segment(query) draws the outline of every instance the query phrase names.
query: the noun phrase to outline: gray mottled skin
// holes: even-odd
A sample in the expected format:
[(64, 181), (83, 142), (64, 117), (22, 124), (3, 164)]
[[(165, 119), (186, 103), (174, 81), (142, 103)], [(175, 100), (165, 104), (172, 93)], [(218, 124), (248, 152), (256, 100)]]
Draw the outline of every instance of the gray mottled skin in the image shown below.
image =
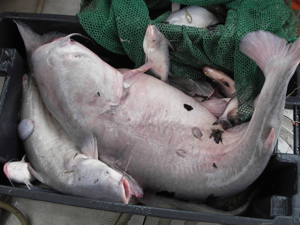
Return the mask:
[[(26, 74), (23, 78), (23, 93), (21, 117), (22, 121), (32, 121), (34, 129), (31, 135), (24, 140), (25, 151), (30, 162), (31, 167), (29, 167), (30, 171), (38, 180), (60, 192), (73, 195), (101, 200), (128, 203), (130, 196), (130, 189), (128, 181), (123, 181), (121, 173), (115, 171), (97, 159), (94, 159), (82, 154), (63, 129), (50, 114), (44, 104), (32, 79), (30, 79)], [(19, 126), (19, 133), (24, 132), (25, 127)]]
[[(198, 200), (203, 200), (212, 195), (223, 197), (234, 194), (248, 187), (261, 173), (269, 161), (279, 130), (288, 82), (295, 69), (299, 59), (285, 56), (295, 55), (297, 51), (287, 51), (285, 46), (279, 44), (279, 50), (271, 34), (263, 35), (259, 32), (248, 36), (243, 41), (240, 47), (251, 46), (243, 52), (251, 56), (252, 51), (264, 50), (259, 53), (264, 63), (261, 68), (270, 68), (265, 72), (266, 80), (250, 123), (245, 123), (222, 132), (222, 141), (218, 144), (210, 137), (213, 129), (223, 130), (220, 125), (211, 125), (216, 121), (216, 117), (192, 98), (156, 78), (143, 74), (127, 89), (123, 88), (126, 76), (106, 64), (93, 53), (77, 42), (73, 42), (67, 37), (38, 48), (34, 53), (32, 59), (34, 74), (43, 99), (47, 107), (77, 144), (81, 147), (91, 138), (90, 133), (94, 134), (97, 138), (100, 159), (111, 165), (118, 165), (123, 170), (131, 157), (127, 172), (138, 181), (143, 187), (161, 191), (175, 192), (175, 196), (179, 198)], [(191, 130), (196, 127), (202, 132), (202, 138), (196, 138)], [(268, 48), (272, 54), (266, 56), (264, 48)], [(298, 48), (299, 42), (293, 45)], [(284, 54), (279, 53), (284, 50)], [(271, 69), (276, 67), (276, 71)]]

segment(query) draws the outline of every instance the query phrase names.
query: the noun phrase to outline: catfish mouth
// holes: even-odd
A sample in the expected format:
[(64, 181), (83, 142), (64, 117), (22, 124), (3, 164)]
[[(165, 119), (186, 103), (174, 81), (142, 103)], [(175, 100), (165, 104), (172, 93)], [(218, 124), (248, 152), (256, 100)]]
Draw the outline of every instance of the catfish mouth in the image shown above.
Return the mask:
[(8, 162), (7, 164), (6, 162), (3, 168), (3, 170), (7, 178), (9, 178), (8, 166)]
[(122, 182), (124, 190), (125, 195), (125, 199), (123, 199), (123, 203), (128, 204), (129, 200), (131, 196), (130, 185), (128, 181), (124, 178), (122, 178)]
[(128, 204), (129, 201), (131, 196), (134, 196), (136, 198), (142, 198), (143, 196), (143, 191), (142, 189), (137, 182), (130, 177), (125, 177), (127, 178), (122, 178), (121, 181), (123, 185), (124, 189), (125, 198), (123, 199), (123, 203)]

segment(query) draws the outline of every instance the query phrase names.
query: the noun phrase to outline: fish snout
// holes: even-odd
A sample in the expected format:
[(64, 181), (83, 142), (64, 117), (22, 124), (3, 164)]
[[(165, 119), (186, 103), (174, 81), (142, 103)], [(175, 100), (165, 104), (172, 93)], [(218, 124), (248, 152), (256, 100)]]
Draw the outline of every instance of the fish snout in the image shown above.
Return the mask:
[(155, 42), (155, 34), (154, 25), (151, 25), (151, 24), (147, 26), (145, 34), (144, 41), (147, 42), (148, 46), (150, 43), (150, 46), (152, 42)]
[(8, 169), (9, 171), (8, 167), (9, 163), (5, 163), (5, 164), (3, 168), (4, 173), (8, 179), (9, 177), (10, 179), (9, 175), (9, 173)]
[(126, 199), (127, 197), (128, 199), (132, 196), (133, 196), (137, 198), (142, 198), (143, 196), (143, 190), (139, 184), (131, 177), (127, 175), (126, 176), (122, 178), (121, 182), (122, 182), (124, 187)]
[(130, 199), (132, 195), (133, 196), (137, 198), (142, 198), (143, 196), (143, 192), (141, 187), (133, 180), (132, 180), (128, 177), (124, 177), (120, 180), (119, 184), (124, 191), (124, 195), (122, 199), (122, 202), (127, 205)]
[(128, 181), (124, 178), (122, 178), (120, 186), (121, 185), (122, 185), (124, 189), (124, 195), (125, 193), (123, 200), (123, 202), (124, 204), (128, 204), (129, 201), (131, 196), (130, 185)]
[(155, 31), (155, 26), (153, 25), (149, 25), (149, 35), (152, 41), (155, 41), (155, 36), (156, 38)]

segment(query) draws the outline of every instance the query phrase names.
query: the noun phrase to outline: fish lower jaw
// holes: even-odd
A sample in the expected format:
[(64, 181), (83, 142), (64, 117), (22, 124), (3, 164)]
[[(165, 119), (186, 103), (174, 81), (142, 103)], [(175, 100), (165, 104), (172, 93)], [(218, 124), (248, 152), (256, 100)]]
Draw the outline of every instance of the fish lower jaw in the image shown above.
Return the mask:
[(11, 178), (9, 176), (8, 167), (8, 163), (5, 163), (4, 167), (3, 168), (4, 174), (5, 174), (7, 178)]
[(123, 203), (126, 204), (128, 204), (129, 201), (131, 196), (130, 186), (128, 181), (124, 178), (123, 177), (121, 181), (124, 188), (125, 198), (123, 199)]

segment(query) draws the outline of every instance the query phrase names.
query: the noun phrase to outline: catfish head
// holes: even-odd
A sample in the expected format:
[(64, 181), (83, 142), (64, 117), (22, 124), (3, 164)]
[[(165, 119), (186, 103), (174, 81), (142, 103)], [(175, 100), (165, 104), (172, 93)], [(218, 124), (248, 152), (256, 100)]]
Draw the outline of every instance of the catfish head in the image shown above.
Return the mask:
[(119, 172), (113, 169), (99, 160), (91, 158), (83, 154), (77, 153), (72, 161), (73, 166), (71, 171), (73, 179), (71, 180), (70, 185), (72, 185), (74, 192), (72, 194), (85, 197), (96, 199), (100, 199), (104, 201), (120, 202), (127, 204), (132, 196), (138, 197), (142, 197), (143, 193), (141, 187), (131, 178), (130, 180), (127, 175), (125, 177)]
[[(49, 102), (53, 103), (55, 109), (58, 110), (63, 107), (57, 103), (57, 99), (65, 99), (71, 97), (73, 101), (63, 104), (72, 107), (72, 102), (77, 105), (79, 104), (84, 107), (84, 104), (89, 105), (95, 105), (97, 109), (97, 114), (101, 114), (105, 112), (110, 111), (118, 105), (123, 93), (123, 75), (118, 71), (106, 63), (90, 50), (78, 42), (71, 39), (71, 37), (76, 35), (83, 36), (80, 34), (71, 34), (65, 37), (56, 39), (49, 43), (39, 47), (32, 55), (33, 73), (35, 77), (43, 99), (49, 109)], [(84, 89), (88, 94), (87, 96), (79, 91)], [(57, 90), (59, 90), (60, 95), (57, 95)], [(75, 79), (76, 82), (71, 82)]]

